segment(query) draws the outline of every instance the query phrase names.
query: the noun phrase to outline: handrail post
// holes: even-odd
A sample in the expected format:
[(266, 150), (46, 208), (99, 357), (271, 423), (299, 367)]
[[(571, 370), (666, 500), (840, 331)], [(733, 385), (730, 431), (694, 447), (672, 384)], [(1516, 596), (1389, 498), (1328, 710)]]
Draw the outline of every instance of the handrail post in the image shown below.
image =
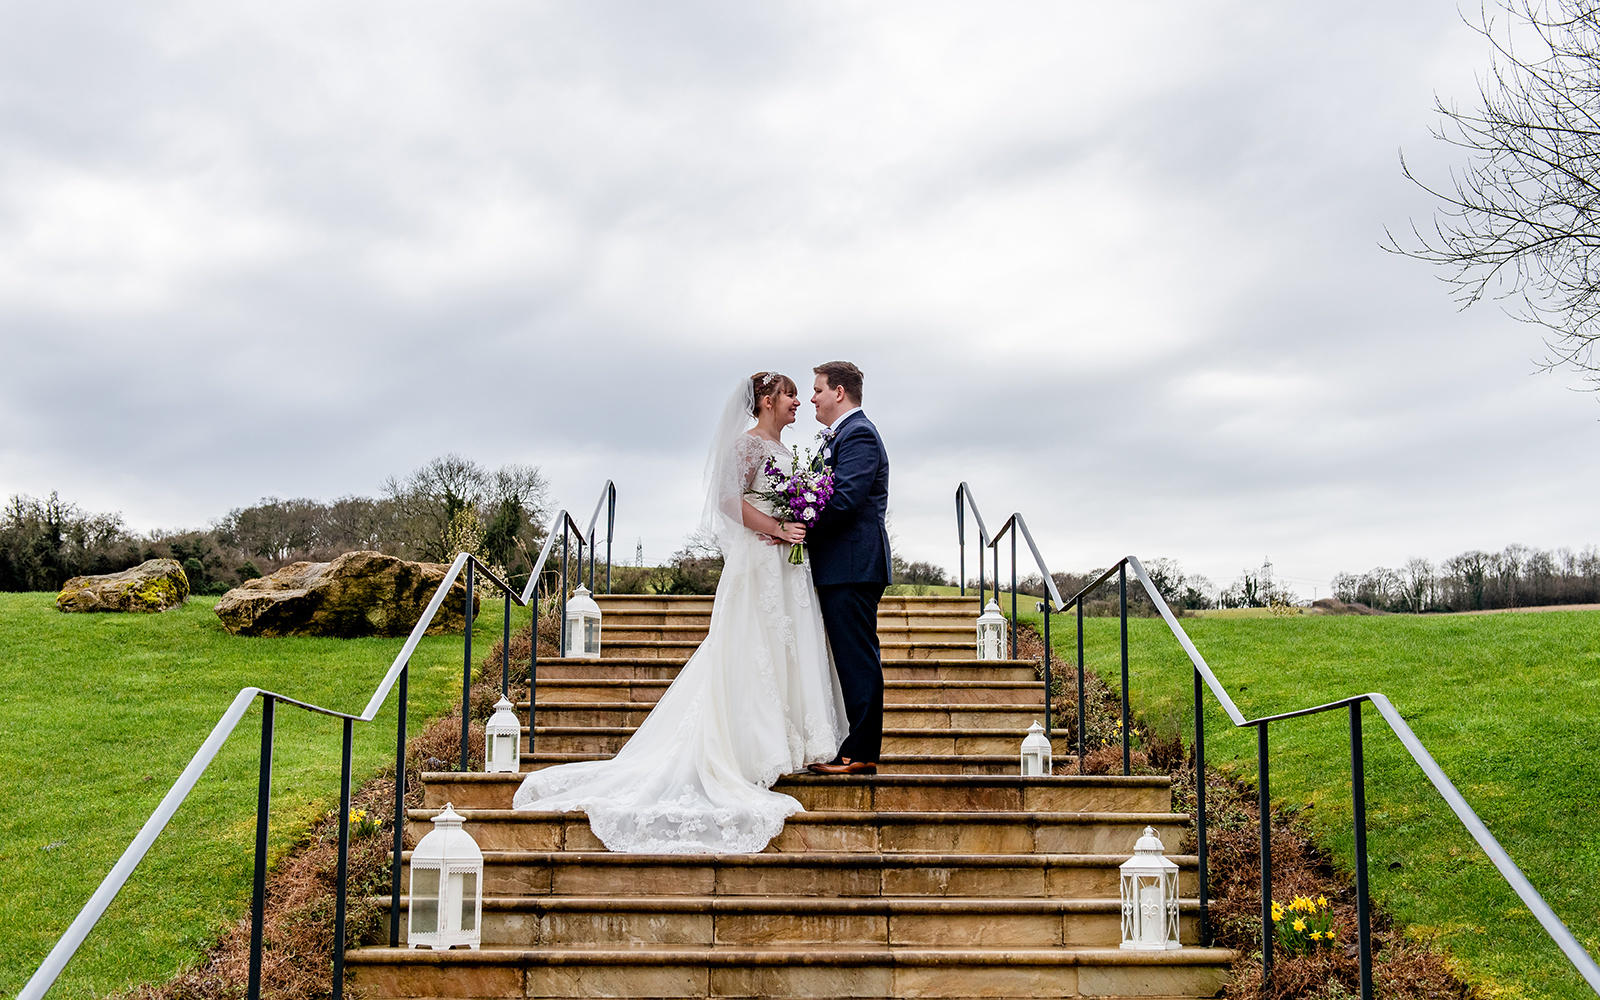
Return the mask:
[(501, 693), (503, 697), (509, 694), (509, 648), (511, 636), (511, 595), (509, 590), (504, 593), (504, 617), (502, 643), (502, 678)]
[(1120, 641), (1121, 645), (1122, 743), (1124, 776), (1131, 774), (1131, 725), (1129, 701), (1129, 663), (1126, 559), (1119, 565)]
[(349, 837), (349, 823), (351, 804), (351, 780), (354, 718), (346, 717), (343, 722), (339, 832), (339, 844), (336, 883), (336, 906), (335, 919), (332, 992), (333, 1000), (343, 1000), (346, 934)]
[(402, 858), (404, 842), (405, 804), (407, 775), (405, 758), (409, 662), (399, 672), (397, 693), (398, 711), (396, 741), (395, 795), (393, 825), (393, 840), (389, 934), (389, 947), (399, 947), (400, 901), (402, 878)]
[(462, 710), (460, 734), (460, 756), (457, 771), (468, 771), (469, 743), (469, 724), (472, 657), (473, 609), (475, 586), (474, 559), (468, 558), (465, 568), (466, 593), (464, 615), (465, 620), (462, 695)]
[(535, 749), (535, 714), (537, 702), (537, 670), (540, 612), (538, 593), (537, 586), (531, 594), (530, 606), (532, 610), (530, 629), (530, 658), (528, 678), (529, 684), (528, 734), (528, 750), (530, 757)]
[(607, 561), (606, 588), (607, 594), (612, 593), (612, 548), (614, 532), (616, 493), (614, 485), (609, 488), (608, 499), (607, 544)]
[(1198, 878), (1200, 933), (1200, 944), (1210, 945), (1207, 831), (1207, 819), (1205, 799), (1206, 789), (1206, 777), (1204, 747), (1203, 679), (1199, 670), (1197, 666), (1193, 670), (1193, 689), (1195, 715), (1194, 766), (1196, 789)]
[(1038, 602), (1038, 609), (1043, 613), (1043, 642), (1044, 646), (1043, 665), (1045, 694), (1044, 703), (1044, 728), (1048, 740), (1052, 730), (1051, 708), (1052, 686), (1051, 666), (1052, 654), (1050, 621), (1053, 606), (1049, 600)]
[(267, 863), (275, 709), (276, 698), (266, 693), (263, 697), (258, 788), (258, 804), (251, 913), (251, 931), (247, 988), (247, 1000), (260, 1000), (265, 897), (265, 879)]
[(1370, 917), (1369, 913), (1366, 829), (1366, 809), (1364, 787), (1364, 757), (1361, 713), (1362, 701), (1355, 701), (1350, 706), (1351, 763), (1356, 876), (1359, 974), (1362, 1000), (1372, 1000), (1373, 994)]
[(565, 520), (562, 529), (562, 558), (560, 576), (560, 641), (558, 655), (564, 656), (567, 645), (567, 630), (566, 617), (568, 578), (569, 554), (569, 526)]
[(1085, 725), (1085, 668), (1084, 645), (1084, 616), (1083, 603), (1081, 595), (1076, 602), (1077, 642), (1077, 743), (1079, 774), (1083, 773), (1086, 754)]
[(1010, 642), (1010, 658), (1014, 661), (1017, 657), (1017, 592), (1017, 566), (1016, 562), (1017, 532), (1013, 523), (1010, 531), (1011, 537), (1011, 615)]
[(1259, 855), (1261, 898), (1263, 984), (1270, 984), (1275, 930), (1272, 918), (1271, 876), (1272, 866), (1270, 837), (1271, 831), (1268, 759), (1268, 723), (1258, 722), (1258, 801), (1260, 840)]
[(986, 559), (984, 555), (984, 549), (986, 545), (985, 532), (980, 528), (979, 534), (978, 563), (979, 576), (978, 577), (979, 587), (978, 602), (981, 613), (985, 603), (986, 591), (986, 580), (985, 576), (986, 564)]
[(955, 499), (958, 540), (958, 583), (960, 596), (966, 596), (965, 575), (964, 513), (963, 494), (962, 488), (958, 487), (956, 492)]

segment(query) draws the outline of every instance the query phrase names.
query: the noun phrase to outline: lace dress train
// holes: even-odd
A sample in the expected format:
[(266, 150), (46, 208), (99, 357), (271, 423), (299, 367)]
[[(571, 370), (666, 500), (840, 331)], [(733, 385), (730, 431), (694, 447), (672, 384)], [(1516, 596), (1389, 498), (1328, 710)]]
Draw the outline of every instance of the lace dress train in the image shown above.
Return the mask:
[[(849, 729), (842, 696), (830, 659), (809, 565), (790, 565), (787, 546), (764, 545), (753, 531), (741, 530), (722, 539), (725, 565), (715, 596), (708, 635), (628, 742), (609, 760), (566, 764), (530, 773), (513, 797), (515, 809), (587, 812), (592, 831), (610, 851), (634, 853), (746, 853), (762, 850), (801, 806), (798, 800), (769, 788), (780, 776), (833, 757)], [(745, 472), (766, 455), (788, 456), (782, 445), (749, 436), (737, 445)]]

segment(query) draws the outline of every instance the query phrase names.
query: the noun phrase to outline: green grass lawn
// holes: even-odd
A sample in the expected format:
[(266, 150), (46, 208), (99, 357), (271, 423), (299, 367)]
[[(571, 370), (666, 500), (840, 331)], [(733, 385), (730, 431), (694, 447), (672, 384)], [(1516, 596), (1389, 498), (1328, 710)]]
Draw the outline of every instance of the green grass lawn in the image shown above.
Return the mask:
[[(212, 610), (216, 598), (192, 598), (186, 606), (159, 615), (61, 614), (54, 609), (54, 594), (0, 594), (0, 892), (0, 996), (15, 995), (112, 866), (241, 687), (258, 686), (340, 710), (359, 714), (403, 642), (399, 639), (239, 638), (225, 633)], [(58, 982), (52, 997), (96, 997), (142, 982), (164, 980), (199, 957), (224, 923), (247, 910), (253, 850), (260, 707), (249, 713)], [(277, 712), (273, 815), (274, 857), (338, 801), (341, 728), (339, 721), (283, 706)], [(415, 731), (459, 698), (463, 643), (458, 635), (424, 639), (412, 659), (409, 725)], [(355, 783), (393, 761), (395, 712), (393, 696), (375, 722), (355, 726)], [(474, 657), (479, 660), (499, 634), (499, 605), (488, 603), (475, 632)]]
[[(1183, 619), (1185, 630), (1247, 717), (1266, 715), (1372, 691), (1385, 692), (1529, 879), (1592, 954), (1600, 954), (1600, 843), (1594, 804), (1600, 785), (1600, 611), (1496, 615)], [(1369, 864), (1376, 900), (1419, 934), (1436, 938), (1461, 960), (1463, 973), (1496, 997), (1593, 997), (1425, 779), (1374, 709), (1364, 712), (1369, 820)], [(1271, 788), (1275, 801), (1297, 812), (1346, 867), (1353, 856), (1346, 712), (1281, 723), (1272, 729)], [(1188, 661), (1160, 619), (1130, 621), (1131, 703), (1154, 727), (1192, 734), (1192, 682)], [(1255, 730), (1237, 730), (1207, 698), (1207, 761), (1254, 782)], [(1100, 618), (1086, 624), (1086, 660), (1115, 686), (1119, 667), (1117, 620)], [(1061, 664), (1074, 662), (1076, 638), (1070, 615), (1053, 620), (1053, 644)]]

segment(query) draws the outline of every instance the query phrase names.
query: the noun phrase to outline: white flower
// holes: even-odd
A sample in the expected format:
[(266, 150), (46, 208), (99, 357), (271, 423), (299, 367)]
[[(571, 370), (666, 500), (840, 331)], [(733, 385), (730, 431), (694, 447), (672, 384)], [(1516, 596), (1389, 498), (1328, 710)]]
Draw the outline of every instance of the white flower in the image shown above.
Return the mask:
[(808, 492), (804, 494), (804, 500), (809, 504), (815, 503), (817, 498), (815, 492)]
[(813, 520), (816, 516), (816, 512), (814, 508), (808, 505), (802, 512), (802, 518), (808, 521)]

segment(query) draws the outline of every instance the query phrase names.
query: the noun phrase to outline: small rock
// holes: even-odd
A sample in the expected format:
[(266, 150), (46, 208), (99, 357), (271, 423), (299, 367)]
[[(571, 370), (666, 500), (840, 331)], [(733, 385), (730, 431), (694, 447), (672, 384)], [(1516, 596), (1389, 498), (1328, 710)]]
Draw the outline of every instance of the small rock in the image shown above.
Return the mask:
[(180, 564), (175, 559), (154, 559), (118, 573), (70, 578), (58, 594), (56, 605), (61, 612), (159, 612), (183, 605), (190, 593), (189, 582)]

